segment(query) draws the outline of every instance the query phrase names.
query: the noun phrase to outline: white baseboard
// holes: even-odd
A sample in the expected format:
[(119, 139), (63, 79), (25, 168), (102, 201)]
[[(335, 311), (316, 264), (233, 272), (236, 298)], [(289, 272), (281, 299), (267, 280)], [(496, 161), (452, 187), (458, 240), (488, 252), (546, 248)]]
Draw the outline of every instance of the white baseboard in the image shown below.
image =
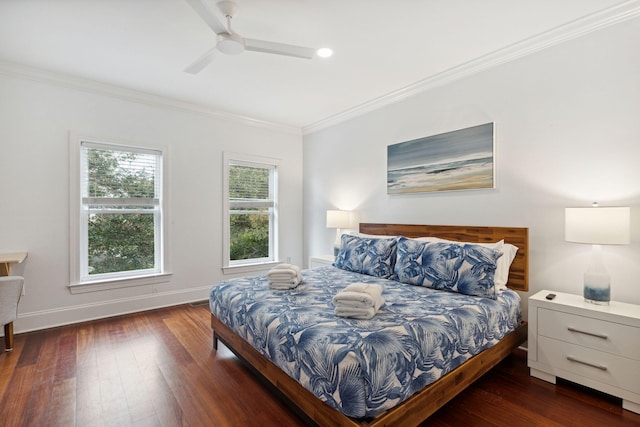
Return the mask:
[(181, 304), (208, 299), (210, 285), (184, 290), (165, 292), (150, 295), (106, 301), (98, 303), (66, 307), (58, 309), (45, 310), (19, 314), (18, 318), (14, 323), (14, 329), (16, 334), (104, 318)]

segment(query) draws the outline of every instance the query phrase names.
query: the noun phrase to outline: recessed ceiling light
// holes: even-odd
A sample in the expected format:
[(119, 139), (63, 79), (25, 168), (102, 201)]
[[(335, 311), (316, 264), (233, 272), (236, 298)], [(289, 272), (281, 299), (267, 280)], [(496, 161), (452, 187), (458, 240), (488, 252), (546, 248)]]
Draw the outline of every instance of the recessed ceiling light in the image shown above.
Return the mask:
[(327, 58), (333, 55), (333, 53), (332, 49), (328, 48), (321, 48), (316, 51), (316, 52), (319, 57), (323, 58)]

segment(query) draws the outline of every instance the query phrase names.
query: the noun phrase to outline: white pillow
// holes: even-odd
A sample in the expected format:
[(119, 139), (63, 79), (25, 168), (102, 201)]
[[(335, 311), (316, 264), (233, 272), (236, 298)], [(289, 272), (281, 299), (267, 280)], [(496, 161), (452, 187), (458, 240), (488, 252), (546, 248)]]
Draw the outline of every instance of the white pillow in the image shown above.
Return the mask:
[(494, 282), (497, 290), (506, 289), (510, 267), (519, 248), (511, 244), (507, 243), (502, 240), (498, 242), (488, 243), (464, 242), (455, 241), (433, 237), (419, 237), (414, 240), (425, 242), (449, 242), (461, 244), (469, 243), (470, 244), (476, 244), (494, 249), (499, 251), (503, 254), (497, 261), (496, 271), (494, 275)]
[(496, 274), (494, 277), (494, 281), (497, 289), (505, 289), (508, 279), (510, 267), (519, 248), (502, 240), (498, 242), (497, 241), (495, 249), (499, 250), (503, 252), (503, 256), (497, 260), (497, 269)]

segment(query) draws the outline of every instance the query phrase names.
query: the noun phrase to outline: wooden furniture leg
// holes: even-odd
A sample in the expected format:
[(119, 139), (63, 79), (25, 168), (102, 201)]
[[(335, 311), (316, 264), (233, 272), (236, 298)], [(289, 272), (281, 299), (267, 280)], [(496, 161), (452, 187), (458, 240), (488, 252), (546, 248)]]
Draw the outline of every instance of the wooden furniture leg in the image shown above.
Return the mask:
[(14, 339), (13, 322), (9, 322), (9, 323), (4, 325), (5, 343), (5, 351), (13, 351)]

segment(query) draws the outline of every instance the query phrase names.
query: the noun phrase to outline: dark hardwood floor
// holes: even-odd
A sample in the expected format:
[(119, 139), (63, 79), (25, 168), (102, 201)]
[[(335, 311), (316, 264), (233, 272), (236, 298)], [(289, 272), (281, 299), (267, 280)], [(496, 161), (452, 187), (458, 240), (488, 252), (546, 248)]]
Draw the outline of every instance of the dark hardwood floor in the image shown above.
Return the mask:
[[(309, 424), (282, 400), (274, 396), (277, 392), (262, 382), (222, 344), (217, 352), (213, 351), (208, 306), (183, 306), (173, 307), (30, 333), (16, 335), (14, 351), (0, 354), (0, 425), (7, 426), (254, 426), (266, 427), (303, 426)], [(567, 382), (554, 385), (529, 377), (525, 352), (517, 351), (426, 421), (423, 426), (640, 426), (640, 415), (622, 409), (619, 400)]]

